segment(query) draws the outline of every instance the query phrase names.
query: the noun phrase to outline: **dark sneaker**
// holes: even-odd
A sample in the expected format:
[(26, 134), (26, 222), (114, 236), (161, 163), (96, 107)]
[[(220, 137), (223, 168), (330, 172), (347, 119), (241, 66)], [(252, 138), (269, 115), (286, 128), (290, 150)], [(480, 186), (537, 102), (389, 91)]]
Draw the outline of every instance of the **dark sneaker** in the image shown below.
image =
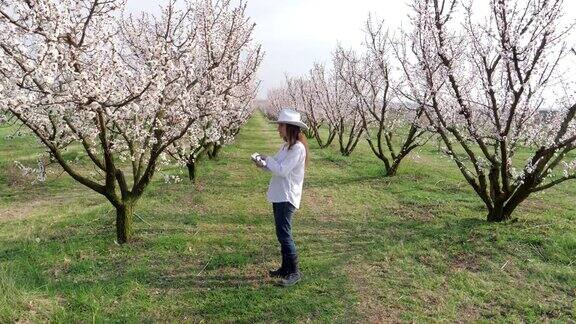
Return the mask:
[(300, 272), (297, 272), (289, 274), (280, 281), (280, 285), (286, 287), (291, 286), (295, 284), (300, 281), (302, 276)]
[(287, 275), (287, 271), (283, 268), (282, 267), (276, 270), (269, 270), (269, 272), (268, 272), (270, 277), (276, 277), (280, 278), (285, 276)]

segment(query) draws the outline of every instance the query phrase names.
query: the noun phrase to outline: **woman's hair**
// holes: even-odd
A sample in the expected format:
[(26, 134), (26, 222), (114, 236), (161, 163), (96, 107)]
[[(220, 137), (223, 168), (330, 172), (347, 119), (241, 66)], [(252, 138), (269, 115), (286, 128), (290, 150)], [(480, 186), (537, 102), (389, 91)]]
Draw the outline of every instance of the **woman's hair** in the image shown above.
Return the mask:
[(284, 124), (286, 128), (286, 138), (283, 139), (287, 142), (288, 149), (291, 149), (293, 145), (295, 145), (298, 140), (304, 145), (306, 153), (305, 161), (305, 165), (308, 166), (309, 156), (309, 150), (308, 143), (306, 137), (299, 127), (294, 125), (288, 124)]

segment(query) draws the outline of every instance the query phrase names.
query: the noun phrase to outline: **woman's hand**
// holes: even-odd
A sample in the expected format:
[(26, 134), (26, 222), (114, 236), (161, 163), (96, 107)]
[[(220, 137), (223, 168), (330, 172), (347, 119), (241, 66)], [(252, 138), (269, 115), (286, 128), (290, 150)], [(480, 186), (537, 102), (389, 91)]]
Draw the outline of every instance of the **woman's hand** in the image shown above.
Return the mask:
[(262, 168), (265, 166), (265, 160), (266, 156), (264, 155), (258, 155), (256, 159), (253, 159), (254, 162), (257, 167)]

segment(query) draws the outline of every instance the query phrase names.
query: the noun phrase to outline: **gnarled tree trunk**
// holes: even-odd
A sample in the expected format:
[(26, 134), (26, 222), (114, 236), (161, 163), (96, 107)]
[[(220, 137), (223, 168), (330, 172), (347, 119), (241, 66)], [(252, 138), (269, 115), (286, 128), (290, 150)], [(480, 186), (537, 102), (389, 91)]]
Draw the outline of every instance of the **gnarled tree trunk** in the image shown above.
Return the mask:
[(196, 179), (196, 161), (194, 160), (189, 160), (187, 164), (186, 162), (186, 166), (188, 171), (189, 180), (193, 183)]
[(132, 226), (134, 210), (135, 203), (131, 201), (127, 201), (116, 207), (116, 223), (117, 243), (122, 244), (126, 243), (130, 241), (132, 236)]
[(208, 151), (208, 155), (210, 159), (213, 159), (217, 158), (220, 151), (222, 147), (222, 145), (213, 144), (211, 148)]

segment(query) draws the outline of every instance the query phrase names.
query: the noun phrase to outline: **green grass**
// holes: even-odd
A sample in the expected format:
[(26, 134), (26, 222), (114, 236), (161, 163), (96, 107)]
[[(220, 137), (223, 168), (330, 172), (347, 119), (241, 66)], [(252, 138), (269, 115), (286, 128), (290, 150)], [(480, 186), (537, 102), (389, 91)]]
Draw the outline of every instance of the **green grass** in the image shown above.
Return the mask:
[(12, 163), (14, 159), (32, 165), (41, 149), (34, 139), (26, 136), (9, 141), (4, 138), (14, 130), (0, 127), (0, 322), (27, 321), (79, 322), (228, 321), (254, 322), (453, 321), (570, 322), (576, 317), (576, 182), (570, 182), (529, 198), (514, 214), (518, 222), (487, 224), (484, 206), (465, 183), (450, 160), (440, 157), (431, 143), (406, 160), (395, 178), (383, 178), (383, 167), (363, 142), (350, 157), (341, 157), (335, 147), (321, 150), (312, 144), (311, 163), (307, 173), (303, 203), (294, 220), (294, 235), (298, 246), (304, 280), (290, 289), (278, 288), (265, 272), (278, 265), (279, 250), (274, 233), (271, 208), (264, 197), (270, 175), (254, 168), (249, 159), (251, 152), (274, 153), (281, 143), (273, 127), (258, 114), (243, 129), (234, 145), (223, 150), (218, 160), (201, 162), (198, 183), (165, 184), (158, 176), (137, 207), (137, 213), (145, 222), (136, 219), (134, 242), (123, 246), (114, 245), (114, 216), (108, 203), (101, 197), (55, 171), (44, 185), (20, 180)]

